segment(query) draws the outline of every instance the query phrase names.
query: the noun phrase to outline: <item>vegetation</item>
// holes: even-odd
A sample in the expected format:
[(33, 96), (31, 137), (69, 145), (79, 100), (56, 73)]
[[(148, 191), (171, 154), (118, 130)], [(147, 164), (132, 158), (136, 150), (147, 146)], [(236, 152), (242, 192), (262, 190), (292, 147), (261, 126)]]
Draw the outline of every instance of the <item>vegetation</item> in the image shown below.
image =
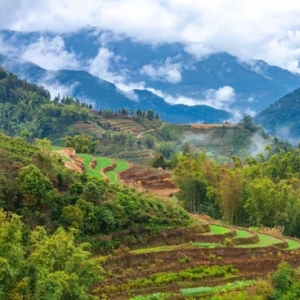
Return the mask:
[(291, 93), (281, 98), (266, 109), (260, 112), (254, 119), (257, 124), (260, 124), (267, 128), (269, 133), (276, 134), (276, 131), (281, 132), (281, 134), (288, 138), (296, 140), (299, 139), (299, 133), (300, 125), (298, 116), (300, 112), (300, 90), (299, 88)]
[[(262, 232), (254, 233), (230, 225), (272, 228), (281, 228), (285, 234), (299, 237), (300, 205), (300, 148), (292, 149), (288, 144), (275, 140), (263, 153), (253, 157), (231, 155), (231, 160), (221, 158), (198, 150), (202, 145), (200, 139), (198, 145), (184, 143), (178, 152), (180, 140), (186, 133), (200, 132), (190, 126), (176, 126), (162, 123), (153, 111), (138, 111), (130, 113), (124, 108), (117, 112), (103, 110), (99, 112), (92, 111), (90, 106), (70, 97), (50, 99), (49, 93), (45, 89), (28, 83), (0, 68), (0, 98), (2, 129), (0, 136), (0, 299), (114, 299), (115, 295), (123, 299), (191, 299), (200, 297), (204, 299), (239, 299), (262, 300), (299, 298), (299, 270), (284, 262), (276, 269), (278, 264), (285, 260), (294, 263), (299, 260), (300, 242), (296, 239), (275, 237)], [(163, 200), (129, 186), (117, 184), (117, 173), (129, 167), (128, 162), (91, 155), (107, 151), (113, 152), (126, 156), (135, 153), (153, 155), (153, 166), (171, 169), (175, 184), (179, 187), (178, 201)], [(247, 146), (246, 136), (259, 133), (264, 136), (259, 127), (252, 124), (251, 118), (245, 117), (240, 124), (227, 130), (224, 125), (212, 130), (212, 144), (220, 136), (226, 137), (226, 145), (233, 144)], [(80, 151), (86, 170), (82, 174), (65, 168), (65, 159), (54, 151), (50, 140), (62, 142), (63, 136), (66, 144)], [(110, 183), (103, 179), (100, 171), (114, 161), (117, 167), (106, 173)], [(194, 214), (206, 214), (221, 221), (209, 223)], [(260, 274), (264, 279), (247, 281), (249, 274)], [(260, 267), (266, 258), (268, 262), (266, 269)], [(267, 272), (274, 270), (273, 274), (268, 277)]]
[(49, 236), (44, 228), (38, 226), (31, 232), (27, 238), (26, 248), (24, 247), (23, 236), (24, 225), (21, 221), (20, 217), (14, 214), (9, 215), (2, 210), (0, 210), (0, 290), (0, 295), (2, 299), (95, 299), (89, 294), (88, 290), (93, 283), (101, 280), (103, 273), (103, 269), (99, 264), (99, 260), (91, 257), (91, 253), (89, 252), (90, 244), (84, 244), (76, 245), (73, 231), (66, 232), (63, 228), (58, 228), (56, 232)]
[(232, 163), (218, 165), (202, 153), (196, 153), (180, 154), (177, 158), (177, 163), (174, 169), (174, 181), (180, 189), (179, 198), (188, 211), (208, 214), (214, 218), (221, 218), (229, 224), (244, 225), (258, 227), (262, 226), (269, 227), (283, 226), (286, 234), (299, 236), (298, 223), (299, 217), (298, 212), (300, 203), (297, 196), (299, 192), (299, 175), (300, 149), (276, 152), (276, 149), (268, 148), (268, 154), (246, 159), (243, 163), (238, 157), (232, 157)]

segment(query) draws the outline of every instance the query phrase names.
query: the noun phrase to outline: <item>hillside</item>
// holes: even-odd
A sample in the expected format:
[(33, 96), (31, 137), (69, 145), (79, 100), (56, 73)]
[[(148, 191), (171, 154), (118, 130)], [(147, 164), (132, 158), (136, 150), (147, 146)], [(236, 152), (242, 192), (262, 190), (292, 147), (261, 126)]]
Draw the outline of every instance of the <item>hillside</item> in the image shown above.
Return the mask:
[(258, 124), (261, 124), (269, 133), (273, 134), (290, 141), (295, 145), (300, 138), (300, 123), (299, 119), (300, 109), (300, 89), (298, 89), (293, 92), (283, 97), (278, 100), (268, 108), (259, 113), (253, 120)]
[[(6, 297), (15, 298), (25, 294), (43, 300), (45, 291), (48, 297), (72, 299), (126, 299), (144, 300), (151, 299), (189, 299), (193, 297), (201, 299), (267, 299), (274, 295), (292, 294), (299, 281), (298, 271), (291, 269), (299, 266), (300, 240), (282, 236), (282, 226), (277, 226), (277, 230), (268, 228), (252, 229), (229, 226), (202, 215), (189, 214), (177, 204), (157, 198), (150, 194), (141, 193), (129, 186), (119, 186), (91, 177), (87, 174), (79, 174), (64, 168), (60, 157), (47, 150), (42, 151), (19, 138), (8, 138), (2, 134), (0, 139), (1, 153), (1, 183), (5, 188), (1, 190), (0, 231), (2, 272), (13, 271), (7, 280), (7, 276), (0, 277), (1, 293)], [(244, 167), (250, 183), (250, 178), (255, 176), (258, 167), (272, 178), (284, 176), (283, 165), (287, 167), (299, 156), (299, 150), (278, 158), (278, 162), (259, 163)], [(181, 159), (181, 163), (190, 162), (197, 157), (186, 156)], [(210, 170), (200, 154), (201, 165)], [(289, 279), (290, 283), (286, 287), (281, 281)], [(277, 174), (270, 170), (271, 166), (278, 168)], [(290, 202), (290, 191), (284, 194)], [(226, 173), (224, 168), (219, 174)]]
[[(204, 124), (198, 126), (192, 125), (180, 125), (163, 122), (156, 111), (136, 109), (129, 110), (124, 108), (118, 111), (114, 111), (103, 109), (97, 111), (90, 109), (89, 103), (81, 103), (76, 99), (68, 97), (62, 98), (57, 97), (51, 102), (49, 92), (42, 87), (28, 83), (26, 80), (21, 80), (15, 75), (2, 70), (0, 84), (1, 128), (5, 134), (12, 136), (21, 136), (32, 143), (35, 138), (49, 138), (54, 145), (64, 146), (66, 142), (62, 139), (68, 136), (72, 137), (85, 134), (91, 137), (96, 144), (95, 153), (100, 156), (111, 156), (115, 158), (128, 160), (141, 163), (147, 163), (152, 159), (157, 151), (163, 153), (166, 158), (170, 158), (175, 151), (179, 151), (184, 144), (188, 144), (195, 149), (203, 148), (211, 156), (226, 162), (231, 155), (239, 155), (244, 157), (251, 154), (255, 155), (263, 149), (265, 145), (274, 143), (262, 133), (256, 133), (249, 131), (246, 127), (227, 124), (215, 125)], [(258, 140), (253, 138), (258, 134), (262, 138)], [(174, 119), (176, 116), (175, 110), (173, 111)]]

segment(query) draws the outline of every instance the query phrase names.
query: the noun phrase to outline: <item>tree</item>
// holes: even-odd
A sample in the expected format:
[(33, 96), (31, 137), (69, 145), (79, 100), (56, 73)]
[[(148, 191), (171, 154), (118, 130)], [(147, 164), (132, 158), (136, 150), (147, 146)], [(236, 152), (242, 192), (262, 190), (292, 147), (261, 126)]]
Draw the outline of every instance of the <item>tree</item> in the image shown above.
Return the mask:
[(245, 115), (241, 121), (240, 121), (238, 125), (239, 125), (243, 127), (251, 132), (255, 132), (258, 131), (259, 127), (255, 125), (252, 121), (252, 117), (249, 115)]
[(235, 214), (241, 202), (242, 198), (243, 191), (244, 191), (242, 174), (240, 169), (231, 170), (226, 168), (221, 168), (219, 172), (219, 183), (214, 189), (216, 197), (216, 200), (220, 208), (222, 213), (222, 217), (224, 221), (232, 225), (234, 221)]
[(67, 205), (69, 206), (64, 206), (62, 210), (62, 218), (68, 227), (69, 226), (76, 228), (81, 228), (81, 227), (83, 224), (83, 220), (84, 216), (83, 213), (79, 207), (77, 206)]
[(101, 199), (101, 194), (100, 190), (96, 184), (94, 182), (90, 181), (85, 185), (85, 187), (83, 191), (82, 198), (87, 201), (89, 201), (97, 205), (100, 203)]
[(5, 70), (1, 65), (0, 67), (0, 80), (7, 78), (7, 74)]
[(18, 281), (18, 277), (21, 271), (21, 266), (23, 262), (24, 258), (24, 252), (22, 242), (22, 223), (20, 217), (14, 214), (9, 214), (5, 213), (1, 208), (0, 211), (0, 298), (5, 299), (8, 294), (16, 285)]
[(207, 183), (203, 175), (199, 162), (195, 160), (186, 160), (178, 163), (174, 171), (174, 179), (175, 183), (180, 189), (180, 198), (183, 199), (185, 208), (190, 212), (194, 213), (198, 212), (198, 213), (202, 212), (202, 205), (207, 201), (206, 197), (207, 191)]
[(163, 154), (165, 157), (166, 158), (170, 158), (170, 157), (175, 150), (175, 144), (172, 142), (164, 142), (160, 144), (159, 152)]
[(72, 300), (79, 299), (95, 299), (88, 292), (89, 287), (95, 282), (102, 279), (103, 270), (99, 264), (99, 260), (92, 258), (89, 249), (90, 245), (88, 243), (76, 245), (73, 231), (66, 232), (64, 229), (60, 228), (52, 235), (49, 237), (43, 227), (37, 227), (30, 235), (30, 241), (26, 259), (22, 261), (22, 268), (17, 269), (18, 272), (17, 281), (13, 282), (5, 292), (10, 299), (30, 299), (37, 300), (68, 299)]
[(160, 168), (165, 168), (165, 163), (166, 165), (165, 159), (163, 155), (164, 154), (157, 152), (159, 153), (156, 153), (153, 159), (151, 165), (153, 166), (151, 167), (157, 168), (162, 167)]
[(148, 134), (145, 136), (145, 139), (146, 145), (148, 149), (152, 149), (154, 145), (155, 140), (154, 137)]
[(69, 136), (69, 135), (64, 138), (63, 140), (65, 141), (66, 145), (66, 147), (70, 147), (74, 149), (75, 149), (76, 152), (81, 153), (88, 153), (93, 154), (96, 150), (96, 149), (98, 142), (94, 140), (92, 136), (84, 134), (80, 134), (82, 135), (76, 135), (73, 137)]
[(154, 119), (154, 114), (153, 110), (147, 110), (146, 117), (148, 120), (153, 121)]
[(44, 151), (47, 151), (48, 152), (52, 150), (51, 141), (49, 139), (45, 138), (41, 139), (37, 138), (34, 139), (36, 140), (34, 140), (37, 147), (38, 147)]
[(19, 189), (22, 194), (23, 198), (23, 205), (31, 207), (32, 206), (37, 206), (43, 204), (49, 204), (53, 199), (53, 187), (51, 181), (41, 173), (41, 171), (34, 165), (30, 164), (30, 165), (23, 167), (20, 171), (17, 178), (19, 185)]

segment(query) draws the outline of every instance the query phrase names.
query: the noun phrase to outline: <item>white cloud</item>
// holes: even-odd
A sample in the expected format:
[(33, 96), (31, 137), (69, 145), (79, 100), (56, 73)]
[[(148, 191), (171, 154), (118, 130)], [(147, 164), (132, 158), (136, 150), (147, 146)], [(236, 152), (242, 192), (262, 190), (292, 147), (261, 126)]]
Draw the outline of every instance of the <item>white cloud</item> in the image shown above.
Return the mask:
[(118, 74), (111, 71), (110, 68), (112, 61), (117, 61), (122, 58), (118, 56), (117, 56), (112, 52), (106, 48), (105, 47), (101, 47), (98, 52), (97, 56), (92, 59), (91, 58), (88, 62), (87, 71), (94, 75), (99, 77), (100, 78), (114, 83), (123, 82), (125, 79), (125, 70), (123, 70), (123, 76), (121, 70)]
[(166, 81), (174, 84), (178, 83), (182, 80), (181, 73), (181, 69), (182, 67), (180, 63), (172, 63), (170, 58), (167, 58), (163, 64), (159, 65), (154, 65), (148, 64), (150, 65), (144, 65), (140, 71), (142, 75), (143, 74), (144, 74), (148, 76), (153, 80)]
[(248, 147), (246, 151), (248, 156), (256, 157), (259, 154), (267, 155), (267, 151), (265, 149), (270, 143), (270, 141), (269, 140), (265, 140), (260, 134), (256, 133), (251, 137), (251, 142), (249, 147)]
[(4, 41), (4, 39), (2, 35), (0, 35), (0, 53), (6, 55), (11, 55), (15, 54), (15, 53), (17, 49), (11, 45), (12, 44), (8, 42), (8, 43)]
[(52, 99), (58, 95), (59, 93), (60, 97), (67, 96), (72, 96), (73, 91), (76, 86), (76, 84), (69, 86), (62, 85), (57, 82), (54, 82), (50, 83), (46, 81), (40, 80), (38, 84), (44, 86), (50, 93)]
[(111, 71), (111, 64), (116, 63), (124, 58), (116, 55), (111, 51), (105, 47), (101, 47), (98, 52), (97, 56), (87, 62), (86, 70), (92, 74), (102, 79), (112, 82), (123, 92), (128, 94), (130, 99), (136, 101), (138, 100), (136, 95), (131, 91), (134, 89), (145, 89), (145, 82), (136, 82), (136, 83), (128, 81), (128, 75), (126, 69), (119, 69), (118, 73)]
[(75, 0), (71, 2), (66, 0), (31, 0), (29, 6), (26, 0), (0, 0), (0, 28), (9, 28), (18, 30), (39, 31), (47, 30), (57, 32), (73, 31), (85, 26), (95, 26), (113, 31), (116, 36), (102, 37), (104, 42), (109, 38), (115, 38), (123, 34), (143, 42), (150, 42), (154, 44), (165, 42), (182, 42), (186, 47), (187, 51), (194, 54), (200, 59), (214, 52), (226, 51), (243, 59), (261, 59), (271, 64), (277, 65), (295, 72), (300, 72), (299, 64), (300, 54), (300, 2), (296, 0), (277, 1), (263, 0), (223, 0), (205, 1), (183, 0), (100, 0)]
[(236, 96), (235, 92), (233, 88), (229, 86), (224, 86), (217, 89), (209, 89), (203, 93), (204, 97), (201, 99), (196, 99), (189, 97), (178, 95), (175, 97), (163, 92), (163, 91), (151, 88), (146, 88), (146, 89), (159, 96), (165, 99), (168, 103), (173, 104), (183, 104), (191, 106), (198, 105), (205, 105), (210, 106), (214, 108), (228, 111), (231, 115), (231, 123), (238, 123), (242, 119), (244, 115), (255, 116), (256, 112), (249, 108), (242, 110), (232, 107), (236, 100)]
[(229, 86), (223, 86), (216, 90), (214, 89), (209, 89), (203, 93), (204, 97), (201, 99), (196, 99), (180, 95), (178, 95), (175, 97), (156, 89), (150, 88), (146, 88), (150, 91), (165, 99), (168, 102), (172, 104), (183, 104), (191, 106), (194, 105), (205, 105), (213, 107), (217, 109), (221, 109), (230, 111), (230, 104), (234, 103), (236, 99), (235, 96), (235, 92), (233, 88)]
[(73, 52), (68, 52), (65, 48), (64, 42), (62, 38), (57, 36), (53, 38), (48, 38), (40, 37), (33, 43), (28, 46), (25, 46), (22, 52), (23, 52), (21, 56), (24, 59), (32, 62), (48, 70), (71, 69), (78, 69), (80, 65)]
[(139, 102), (139, 96), (133, 91), (122, 91), (120, 90), (123, 95), (129, 99), (135, 102)]

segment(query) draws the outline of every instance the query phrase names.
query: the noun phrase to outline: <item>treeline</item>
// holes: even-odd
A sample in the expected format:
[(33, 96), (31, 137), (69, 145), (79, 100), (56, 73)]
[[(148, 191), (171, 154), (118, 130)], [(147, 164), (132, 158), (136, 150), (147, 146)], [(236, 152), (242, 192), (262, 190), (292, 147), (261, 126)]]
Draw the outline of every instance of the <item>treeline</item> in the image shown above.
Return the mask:
[(180, 154), (174, 159), (174, 179), (180, 190), (179, 197), (186, 209), (190, 212), (207, 214), (217, 219), (221, 218), (229, 224), (258, 227), (263, 226), (269, 227), (284, 226), (284, 232), (289, 235), (300, 237), (300, 201), (299, 197), (300, 189), (300, 148), (287, 151), (282, 150), (278, 153), (273, 153), (272, 149), (268, 148), (269, 154), (259, 155), (255, 158), (249, 158), (242, 162), (237, 156), (232, 156), (232, 163), (219, 165), (215, 163), (201, 152), (195, 153), (187, 151)]
[(129, 117), (129, 116), (137, 120), (140, 118), (145, 118), (151, 121), (160, 119), (159, 118), (159, 116), (157, 112), (156, 113), (152, 110), (143, 110), (139, 109), (135, 110), (133, 109), (129, 112), (130, 111), (126, 108), (122, 107), (117, 111), (110, 110), (104, 109), (105, 110), (100, 109), (99, 111), (99, 115), (103, 117), (108, 119), (113, 118), (120, 118)]
[(77, 100), (70, 97), (63, 97), (61, 100), (58, 96), (52, 101), (50, 101), (50, 93), (42, 87), (29, 83), (25, 80), (21, 80), (15, 75), (11, 73), (7, 73), (2, 67), (0, 70), (0, 110), (1, 130), (6, 134), (12, 136), (22, 136), (28, 141), (32, 141), (36, 138), (42, 138), (58, 132), (65, 128), (69, 125), (77, 121), (88, 121), (91, 117), (90, 110), (88, 105), (83, 105)]

